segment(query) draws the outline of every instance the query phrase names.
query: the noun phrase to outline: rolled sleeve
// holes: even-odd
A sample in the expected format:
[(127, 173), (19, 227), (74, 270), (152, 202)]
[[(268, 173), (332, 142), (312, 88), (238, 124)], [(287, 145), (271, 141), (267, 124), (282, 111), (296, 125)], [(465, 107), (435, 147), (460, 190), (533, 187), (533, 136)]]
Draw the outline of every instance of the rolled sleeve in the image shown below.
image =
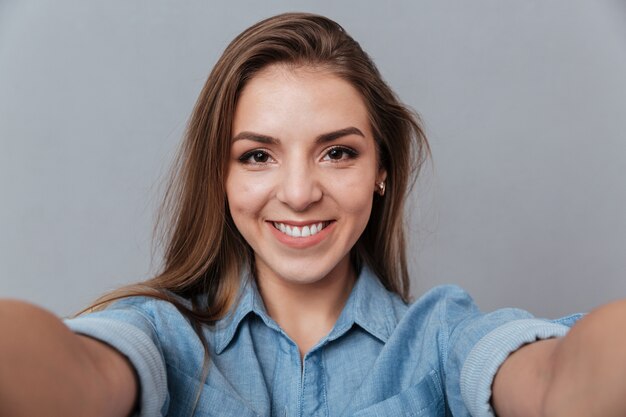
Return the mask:
[(132, 308), (106, 310), (73, 319), (63, 321), (73, 332), (99, 340), (116, 349), (127, 358), (135, 369), (139, 382), (139, 417), (145, 417), (162, 416), (167, 402), (167, 377), (164, 360), (154, 328), (150, 320), (140, 312)]
[(564, 325), (538, 319), (523, 319), (509, 322), (493, 330), (484, 336), (472, 349), (468, 355), (462, 368), (460, 378), (461, 394), (470, 414), (475, 417), (493, 417), (494, 413), (490, 404), (492, 384), (496, 373), (501, 365), (510, 354), (526, 344), (541, 340), (564, 336), (570, 328)]
[(445, 307), (441, 311), (442, 334), (440, 344), (447, 403), (454, 416), (493, 417), (493, 411), (490, 404), (492, 382), (499, 368), (509, 355), (524, 345), (539, 340), (564, 336), (570, 328), (582, 315), (574, 315), (556, 320), (537, 319), (527, 311), (514, 308), (506, 308), (487, 313), (482, 313), (468, 294), (459, 287), (447, 287), (443, 303)]

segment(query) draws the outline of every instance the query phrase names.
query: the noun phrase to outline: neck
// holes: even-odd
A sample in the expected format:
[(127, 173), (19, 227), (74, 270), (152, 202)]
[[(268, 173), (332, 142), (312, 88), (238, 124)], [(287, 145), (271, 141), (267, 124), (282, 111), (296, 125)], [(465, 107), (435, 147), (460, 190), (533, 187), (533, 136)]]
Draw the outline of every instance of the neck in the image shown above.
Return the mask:
[(355, 272), (347, 256), (325, 277), (313, 283), (300, 283), (288, 282), (267, 271), (257, 271), (257, 279), (258, 287), (268, 313), (298, 346), (302, 357), (316, 344), (331, 331), (343, 309), (352, 289), (355, 279)]

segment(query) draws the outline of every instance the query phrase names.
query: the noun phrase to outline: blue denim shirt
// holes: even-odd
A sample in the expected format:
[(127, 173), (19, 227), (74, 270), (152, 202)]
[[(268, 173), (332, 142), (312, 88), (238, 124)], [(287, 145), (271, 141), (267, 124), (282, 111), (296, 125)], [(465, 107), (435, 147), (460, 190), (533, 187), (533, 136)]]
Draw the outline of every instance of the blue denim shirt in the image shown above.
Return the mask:
[(105, 310), (65, 321), (73, 331), (102, 340), (127, 356), (137, 371), (140, 383), (140, 416), (190, 416), (196, 403), (194, 416), (295, 416), (493, 416), (490, 405), (491, 385), (497, 369), (510, 353), (524, 344), (540, 339), (562, 336), (579, 316), (573, 316), (557, 321), (539, 320), (522, 310), (505, 309), (486, 314), (481, 313), (466, 292), (455, 286), (437, 286), (409, 306), (396, 295), (387, 291), (371, 271), (364, 266), (334, 329), (301, 359), (298, 347), (267, 313), (253, 279), (245, 279), (240, 300), (229, 315), (212, 327), (202, 328), (209, 346), (210, 364), (207, 379), (200, 382), (204, 352), (201, 342), (185, 317), (171, 303), (144, 297), (132, 297), (115, 303)]

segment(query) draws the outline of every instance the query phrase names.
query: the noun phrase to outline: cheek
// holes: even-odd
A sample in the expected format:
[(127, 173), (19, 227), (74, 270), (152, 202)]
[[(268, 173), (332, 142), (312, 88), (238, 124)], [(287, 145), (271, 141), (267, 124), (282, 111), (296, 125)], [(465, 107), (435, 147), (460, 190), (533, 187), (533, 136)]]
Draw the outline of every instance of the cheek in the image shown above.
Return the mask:
[(226, 182), (226, 190), (228, 202), (232, 216), (236, 223), (239, 216), (254, 216), (262, 209), (269, 198), (271, 190), (270, 182), (256, 176), (251, 176), (236, 172), (230, 174)]
[(342, 211), (355, 215), (361, 215), (363, 218), (359, 221), (368, 221), (373, 199), (373, 189), (374, 177), (362, 172), (356, 171), (350, 172), (339, 176), (328, 182), (329, 191), (332, 193), (334, 199), (340, 206)]

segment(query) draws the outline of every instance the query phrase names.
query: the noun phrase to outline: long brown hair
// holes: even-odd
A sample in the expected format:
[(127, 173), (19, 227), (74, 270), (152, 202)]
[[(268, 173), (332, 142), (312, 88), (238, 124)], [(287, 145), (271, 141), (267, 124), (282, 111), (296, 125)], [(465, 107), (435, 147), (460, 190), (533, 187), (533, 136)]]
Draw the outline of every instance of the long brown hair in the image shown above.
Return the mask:
[[(370, 220), (352, 252), (353, 261), (366, 264), (376, 273), (385, 287), (408, 301), (409, 289), (403, 215), (405, 199), (419, 169), (429, 152), (428, 145), (417, 115), (402, 104), (383, 79), (370, 58), (339, 24), (325, 17), (304, 13), (286, 13), (266, 19), (248, 28), (230, 43), (208, 77), (195, 106), (175, 165), (158, 221), (163, 228), (164, 262), (162, 271), (156, 276), (141, 283), (119, 289), (101, 298), (94, 306), (98, 308), (113, 300), (134, 295), (146, 295), (167, 300), (175, 304), (198, 330), (201, 323), (210, 324), (223, 317), (232, 305), (238, 292), (242, 267), (253, 264), (253, 252), (237, 230), (229, 213), (225, 189), (232, 134), (232, 123), (238, 97), (247, 82), (266, 66), (273, 64), (320, 67), (351, 83), (361, 94), (367, 107), (382, 167), (387, 171), (385, 196), (375, 196)], [(191, 300), (192, 308), (185, 307), (172, 294)]]

